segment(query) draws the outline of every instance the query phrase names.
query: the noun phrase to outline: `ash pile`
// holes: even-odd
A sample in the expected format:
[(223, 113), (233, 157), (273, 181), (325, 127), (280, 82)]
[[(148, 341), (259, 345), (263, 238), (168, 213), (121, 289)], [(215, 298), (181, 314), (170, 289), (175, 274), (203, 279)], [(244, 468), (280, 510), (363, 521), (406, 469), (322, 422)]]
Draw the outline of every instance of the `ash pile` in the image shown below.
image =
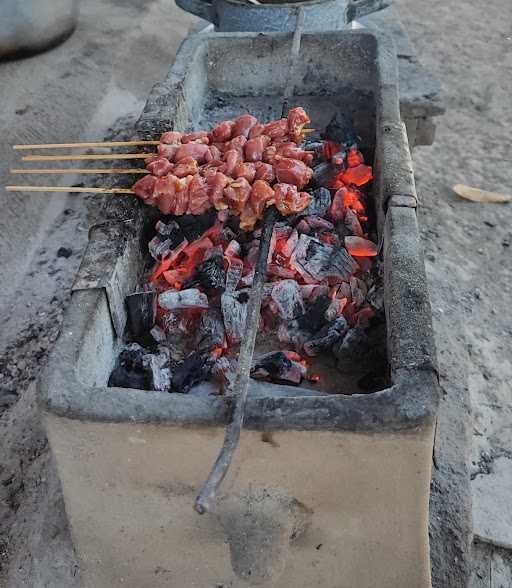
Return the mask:
[[(274, 227), (267, 268), (267, 279), (261, 311), (256, 351), (251, 376), (269, 382), (317, 388), (332, 393), (373, 392), (388, 385), (386, 358), (382, 268), (371, 220), (368, 216), (367, 191), (373, 175), (357, 146), (357, 136), (338, 115), (331, 123), (322, 138), (306, 140), (301, 148), (311, 156), (312, 179), (304, 189), (309, 194), (308, 207), (280, 218)], [(225, 394), (235, 378), (239, 345), (244, 336), (246, 314), (261, 236), (260, 222), (250, 231), (240, 218), (212, 207), (204, 214), (163, 215), (156, 224), (154, 235), (148, 245), (150, 260), (144, 281), (139, 290), (126, 298), (128, 321), (127, 343), (121, 352), (109, 380), (109, 386), (192, 394)]]

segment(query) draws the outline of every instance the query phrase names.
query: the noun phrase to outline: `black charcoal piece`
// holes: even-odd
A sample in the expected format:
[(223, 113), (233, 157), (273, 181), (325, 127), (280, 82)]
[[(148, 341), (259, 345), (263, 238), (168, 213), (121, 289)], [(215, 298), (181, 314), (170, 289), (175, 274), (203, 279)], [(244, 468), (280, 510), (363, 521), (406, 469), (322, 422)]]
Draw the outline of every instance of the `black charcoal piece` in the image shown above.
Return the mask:
[(138, 338), (145, 337), (150, 331), (155, 324), (156, 314), (156, 304), (157, 296), (156, 292), (150, 291), (145, 292), (141, 292), (129, 295), (125, 299), (127, 314), (127, 322), (129, 330), (133, 337)]
[(306, 372), (306, 368), (301, 364), (288, 358), (283, 351), (275, 351), (264, 355), (256, 360), (251, 371), (251, 377), (255, 379), (260, 379), (269, 380), (277, 382), (284, 382), (296, 384), (300, 383)]
[(326, 296), (318, 296), (314, 302), (308, 305), (306, 312), (302, 316), (298, 317), (297, 322), (300, 329), (308, 331), (311, 333), (316, 333), (327, 324), (327, 322), (325, 314), (331, 303), (331, 300), (329, 296), (325, 295)]
[(209, 305), (207, 295), (194, 288), (184, 290), (178, 291), (169, 290), (160, 294), (158, 298), (158, 302), (161, 307), (167, 310), (174, 311), (200, 309), (207, 309)]
[(130, 345), (120, 353), (115, 366), (108, 380), (108, 386), (113, 387), (130, 388), (144, 390), (152, 390), (152, 375), (151, 371), (145, 364), (144, 358), (146, 353), (144, 349), (135, 343)]
[(179, 225), (185, 237), (190, 243), (196, 240), (200, 237), (210, 228), (211, 228), (215, 221), (217, 216), (217, 211), (213, 208), (209, 210), (209, 211), (202, 215), (186, 215), (174, 218)]
[(247, 311), (247, 303), (249, 299), (249, 289), (245, 289), (234, 292), (225, 292), (221, 298), (221, 307), (226, 333), (230, 343), (236, 343), (241, 341), (245, 331), (245, 327)]
[(315, 356), (324, 351), (330, 350), (334, 344), (341, 344), (349, 328), (346, 320), (344, 317), (340, 317), (329, 324), (324, 326), (318, 334), (313, 338), (306, 342), (303, 347), (305, 353), (309, 356)]
[(226, 277), (224, 269), (224, 263), (222, 255), (215, 255), (204, 261), (198, 266), (193, 278), (186, 283), (184, 287), (189, 288), (193, 286), (201, 286), (208, 290), (223, 290), (226, 282)]
[(202, 313), (197, 332), (196, 331), (195, 349), (200, 352), (207, 352), (219, 347), (223, 347), (225, 340), (225, 331), (224, 324), (220, 311), (212, 308), (206, 312)]
[(295, 280), (289, 279), (286, 279), (276, 282), (271, 291), (270, 296), (281, 318), (287, 321), (292, 320), (304, 314), (305, 310), (302, 294), (299, 285)]
[(346, 147), (350, 147), (360, 142), (360, 138), (356, 133), (352, 118), (348, 113), (337, 112), (333, 117), (327, 126), (322, 136), (323, 139), (333, 141)]
[(173, 371), (171, 382), (171, 392), (180, 393), (186, 393), (194, 386), (204, 381), (210, 376), (213, 366), (213, 362), (208, 359), (208, 355), (197, 352), (189, 356), (179, 365)]
[(290, 265), (303, 276), (307, 283), (314, 281), (321, 282), (324, 278), (331, 277), (345, 279), (355, 272), (358, 267), (356, 262), (343, 247), (333, 247), (305, 234), (301, 234), (299, 240), (290, 260)]
[(243, 269), (243, 262), (239, 259), (234, 259), (229, 262), (229, 266), (226, 274), (225, 287), (226, 292), (234, 292), (238, 285), (242, 275)]
[(332, 349), (334, 354), (338, 358), (337, 366), (342, 371), (350, 373), (359, 369), (361, 361), (369, 362), (370, 344), (368, 336), (365, 330), (359, 327), (354, 327), (348, 331), (340, 345), (333, 345)]
[(345, 163), (335, 163), (331, 161), (322, 162), (317, 165), (313, 168), (313, 180), (316, 185), (320, 187), (330, 185), (336, 178), (345, 168)]

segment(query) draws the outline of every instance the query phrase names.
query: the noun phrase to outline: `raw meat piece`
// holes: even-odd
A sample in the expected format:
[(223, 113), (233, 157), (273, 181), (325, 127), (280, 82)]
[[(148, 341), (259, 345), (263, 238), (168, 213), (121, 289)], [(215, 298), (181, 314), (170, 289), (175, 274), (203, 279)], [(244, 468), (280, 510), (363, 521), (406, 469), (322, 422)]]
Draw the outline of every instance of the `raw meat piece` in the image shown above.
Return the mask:
[(291, 109), (288, 113), (287, 120), (287, 124), (290, 135), (294, 138), (294, 140), (298, 143), (302, 141), (302, 130), (305, 125), (311, 122), (310, 118), (302, 107), (296, 107), (298, 108)]
[(249, 231), (253, 229), (259, 217), (252, 207), (249, 202), (243, 209), (240, 215), (240, 229), (245, 231)]
[(275, 180), (275, 176), (273, 166), (268, 163), (263, 162), (259, 161), (254, 164), (256, 169), (255, 180), (261, 180), (265, 181), (269, 183), (273, 182)]
[(226, 150), (238, 150), (243, 160), (244, 147), (247, 142), (246, 137), (242, 135), (235, 137), (226, 143)]
[(212, 158), (212, 161), (218, 160), (222, 160), (222, 153), (220, 149), (215, 145), (210, 145), (209, 147), (209, 151)]
[(174, 167), (173, 172), (174, 175), (180, 178), (185, 177), (189, 175), (194, 175), (198, 173), (199, 169), (197, 161), (191, 157), (185, 157), (178, 162)]
[(204, 163), (207, 157), (210, 153), (208, 145), (203, 144), (191, 143), (187, 143), (189, 144), (179, 146), (176, 152), (175, 157), (175, 161), (178, 162), (182, 159), (189, 157), (196, 159), (198, 163)]
[(174, 211), (176, 200), (176, 177), (172, 175), (169, 175), (157, 178), (154, 187), (154, 196), (158, 209), (164, 214), (172, 214)]
[(238, 150), (234, 149), (229, 149), (224, 154), (224, 159), (225, 165), (221, 168), (220, 168), (222, 172), (229, 176), (233, 176), (234, 170), (242, 161), (242, 155)]
[(263, 152), (262, 157), (263, 162), (265, 162), (269, 164), (272, 164), (277, 153), (278, 152), (277, 145), (271, 144), (265, 148)]
[(205, 177), (206, 181), (210, 188), (210, 203), (218, 210), (223, 210), (228, 208), (228, 205), (224, 197), (224, 188), (229, 184), (230, 180), (227, 176), (220, 172), (213, 172), (215, 173), (210, 173)]
[(263, 134), (264, 130), (264, 125), (260, 123), (256, 123), (250, 130), (248, 138), (254, 138)]
[(274, 197), (275, 199), (274, 191), (267, 182), (260, 180), (256, 180), (251, 188), (250, 197), (250, 204), (259, 219), (261, 217), (266, 207), (274, 203)]
[(209, 209), (211, 205), (208, 190), (208, 186), (205, 179), (197, 174), (192, 179), (188, 187), (189, 202), (188, 205), (188, 213), (195, 215), (199, 215), (204, 213)]
[(176, 202), (174, 210), (174, 215), (180, 216), (186, 213), (188, 209), (189, 201), (188, 186), (194, 176), (188, 176), (182, 179), (177, 179)]
[(301, 160), (307, 164), (311, 164), (313, 160), (313, 154), (307, 152), (300, 148), (293, 142), (285, 142), (287, 143), (282, 143), (275, 146), (278, 155), (289, 158)]
[(234, 170), (234, 177), (244, 177), (250, 184), (254, 181), (256, 174), (256, 168), (254, 163), (246, 162), (242, 162), (237, 165)]
[(158, 153), (160, 157), (163, 157), (167, 159), (171, 162), (173, 162), (175, 158), (176, 153), (179, 147), (177, 145), (159, 144), (157, 148)]
[(248, 140), (244, 147), (245, 159), (252, 162), (261, 161), (264, 149), (269, 145), (271, 139), (266, 133), (257, 137)]
[(265, 125), (264, 130), (264, 134), (270, 137), (274, 141), (278, 140), (282, 140), (287, 136), (289, 131), (287, 119), (283, 118), (282, 119), (274, 121)]
[(223, 121), (213, 128), (210, 134), (211, 136), (212, 143), (223, 143), (231, 139), (232, 135), (232, 131), (235, 124), (234, 121)]
[(258, 120), (253, 116), (249, 114), (244, 114), (237, 118), (234, 125), (232, 132), (232, 136), (235, 137), (242, 135), (246, 138), (248, 138), (250, 130), (258, 123)]
[(165, 158), (162, 157), (152, 158), (152, 160), (146, 164), (146, 169), (154, 176), (163, 176), (167, 174), (173, 170), (173, 165)]
[(299, 212), (305, 209), (311, 201), (311, 196), (303, 191), (299, 193), (296, 186), (284, 183), (279, 183), (274, 186), (275, 196), (275, 203), (277, 208), (283, 215), (287, 215)]
[(249, 198), (251, 190), (251, 186), (245, 178), (237, 178), (236, 181), (228, 185), (224, 190), (224, 195), (230, 204), (230, 208), (236, 214), (240, 215)]
[(181, 143), (181, 141), (182, 133), (173, 131), (168, 131), (170, 132), (165, 132), (161, 135), (160, 140), (160, 142), (164, 144), (177, 145)]
[(276, 156), (273, 163), (278, 182), (295, 185), (299, 188), (305, 187), (311, 179), (314, 171), (301, 161), (293, 159)]
[(181, 139), (182, 144), (192, 143), (190, 142), (209, 144), (208, 132), (203, 131), (195, 132), (184, 134)]
[(154, 205), (155, 201), (153, 196), (156, 179), (153, 175), (146, 175), (140, 179), (134, 184), (132, 189), (134, 190), (136, 196), (142, 200), (149, 205)]

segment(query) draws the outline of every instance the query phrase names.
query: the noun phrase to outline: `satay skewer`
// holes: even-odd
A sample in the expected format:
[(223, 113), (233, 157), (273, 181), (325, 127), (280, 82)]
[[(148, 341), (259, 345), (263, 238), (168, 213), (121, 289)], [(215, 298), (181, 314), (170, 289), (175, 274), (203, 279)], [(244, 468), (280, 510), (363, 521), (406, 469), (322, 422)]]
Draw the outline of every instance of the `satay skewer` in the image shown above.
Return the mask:
[(10, 174), (91, 174), (149, 174), (149, 170), (138, 168), (38, 168), (18, 168), (14, 169), (10, 169)]
[(94, 160), (107, 160), (130, 159), (144, 159), (158, 155), (154, 152), (149, 153), (133, 153), (111, 154), (101, 154), (63, 155), (28, 155), (21, 158), (22, 161), (71, 161)]
[(161, 143), (157, 140), (135, 140), (133, 141), (114, 141), (94, 142), (58, 143), (28, 144), (14, 145), (13, 150), (27, 150), (38, 149), (83, 148), (113, 147), (134, 146), (155, 146)]
[(130, 188), (106, 187), (84, 187), (62, 186), (24, 186), (10, 185), (5, 187), (6, 192), (53, 192), (76, 193), (83, 193), (128, 194), (134, 194), (134, 191)]

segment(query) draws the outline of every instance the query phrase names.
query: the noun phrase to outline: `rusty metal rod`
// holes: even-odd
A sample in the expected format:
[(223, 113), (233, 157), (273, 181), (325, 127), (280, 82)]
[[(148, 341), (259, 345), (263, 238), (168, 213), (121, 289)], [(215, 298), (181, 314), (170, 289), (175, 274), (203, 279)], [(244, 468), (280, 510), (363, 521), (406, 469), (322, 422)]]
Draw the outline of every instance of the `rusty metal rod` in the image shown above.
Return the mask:
[(213, 512), (217, 496), (217, 491), (227, 472), (238, 444), (244, 419), (246, 402), (248, 393), (250, 373), (256, 338), (260, 317), (261, 304), (266, 275), (266, 271), (274, 224), (277, 217), (277, 210), (273, 206), (267, 209), (264, 220), (258, 255), (250, 298), (248, 302), (244, 337), (241, 344), (236, 377), (234, 384), (235, 398), (235, 406), (232, 419), (226, 428), (225, 437), (222, 448), (206, 481), (199, 492), (194, 505), (195, 510), (200, 514), (208, 512)]

